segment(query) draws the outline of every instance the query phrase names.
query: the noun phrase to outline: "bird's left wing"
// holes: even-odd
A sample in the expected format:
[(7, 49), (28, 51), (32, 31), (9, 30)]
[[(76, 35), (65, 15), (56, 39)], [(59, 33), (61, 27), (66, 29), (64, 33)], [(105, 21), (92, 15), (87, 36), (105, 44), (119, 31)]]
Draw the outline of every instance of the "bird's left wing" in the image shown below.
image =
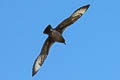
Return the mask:
[(90, 5), (88, 5), (90, 4), (83, 6), (78, 9), (69, 17), (59, 24), (55, 29), (56, 30), (60, 32), (61, 33), (63, 33), (64, 29), (68, 27), (68, 26), (72, 24), (82, 16), (86, 11), (89, 7)]
[(40, 54), (35, 61), (33, 67), (32, 76), (33, 76), (37, 73), (40, 68), (41, 65), (42, 67), (42, 63), (43, 64), (45, 60), (48, 55), (49, 50), (51, 46), (54, 42), (50, 37), (48, 37), (45, 42), (43, 46)]

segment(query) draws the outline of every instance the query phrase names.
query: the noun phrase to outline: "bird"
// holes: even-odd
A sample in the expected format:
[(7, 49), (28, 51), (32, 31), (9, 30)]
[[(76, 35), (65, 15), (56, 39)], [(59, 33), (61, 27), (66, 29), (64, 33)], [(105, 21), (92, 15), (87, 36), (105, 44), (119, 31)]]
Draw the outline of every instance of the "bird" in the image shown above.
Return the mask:
[(56, 28), (51, 28), (53, 27), (49, 24), (45, 29), (43, 32), (43, 33), (48, 35), (48, 36), (44, 43), (40, 53), (39, 55), (36, 59), (33, 65), (32, 73), (32, 77), (33, 76), (38, 72), (40, 68), (43, 64), (48, 55), (49, 51), (51, 46), (56, 42), (62, 43), (66, 45), (66, 43), (64, 37), (63, 38), (62, 34), (66, 28), (72, 24), (76, 21), (86, 12), (90, 5), (91, 4), (87, 4), (87, 5), (81, 7), (74, 11), (71, 16), (62, 21)]

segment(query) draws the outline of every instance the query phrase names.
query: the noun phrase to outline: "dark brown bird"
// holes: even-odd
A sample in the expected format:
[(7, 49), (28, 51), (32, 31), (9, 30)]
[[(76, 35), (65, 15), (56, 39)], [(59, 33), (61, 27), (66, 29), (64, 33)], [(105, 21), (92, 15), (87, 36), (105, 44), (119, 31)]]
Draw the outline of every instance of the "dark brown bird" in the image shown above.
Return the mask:
[(49, 50), (51, 46), (54, 42), (58, 42), (66, 44), (65, 41), (65, 40), (62, 35), (62, 34), (65, 29), (66, 28), (70, 25), (72, 24), (77, 20), (85, 13), (88, 8), (89, 8), (90, 4), (83, 6), (78, 9), (69, 17), (62, 22), (55, 28), (54, 29), (50, 26), (52, 25), (48, 25), (44, 31), (43, 33), (48, 35), (48, 37), (45, 42), (40, 53), (40, 54), (35, 61), (33, 67), (32, 76), (34, 76), (38, 71), (44, 62), (46, 58), (48, 55)]

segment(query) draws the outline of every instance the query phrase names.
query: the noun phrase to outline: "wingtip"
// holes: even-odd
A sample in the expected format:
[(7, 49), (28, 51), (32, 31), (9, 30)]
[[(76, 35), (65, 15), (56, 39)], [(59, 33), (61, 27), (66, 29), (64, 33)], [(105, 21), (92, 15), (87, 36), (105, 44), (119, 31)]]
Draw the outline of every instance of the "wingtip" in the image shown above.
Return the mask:
[(39, 71), (41, 64), (40, 66), (41, 62), (40, 64), (41, 60), (41, 57), (39, 55), (38, 57), (35, 61), (33, 65), (32, 72), (32, 76), (33, 76)]
[(89, 4), (85, 6), (87, 6), (89, 9), (90, 5), (91, 4)]
[(37, 73), (33, 70), (32, 73), (32, 77)]
[(37, 66), (39, 67), (34, 67), (37, 65), (33, 66), (32, 73), (32, 77), (39, 71), (40, 67), (40, 65)]
[(87, 6), (90, 6), (90, 4), (87, 4)]
[(36, 73), (37, 72), (32, 72), (32, 78)]
[(32, 77), (39, 71), (37, 71), (33, 70), (32, 73)]
[(32, 77), (36, 74), (32, 73)]
[(90, 4), (88, 4), (82, 7), (86, 7), (88, 9), (90, 6)]

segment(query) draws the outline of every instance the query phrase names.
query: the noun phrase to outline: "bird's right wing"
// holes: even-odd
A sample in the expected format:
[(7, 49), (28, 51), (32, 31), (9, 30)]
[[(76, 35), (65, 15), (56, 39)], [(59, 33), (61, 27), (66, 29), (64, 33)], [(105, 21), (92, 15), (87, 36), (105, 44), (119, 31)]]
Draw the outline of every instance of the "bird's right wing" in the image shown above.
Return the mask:
[(60, 32), (61, 33), (63, 33), (64, 29), (68, 27), (68, 26), (72, 24), (80, 18), (86, 11), (89, 7), (90, 5), (89, 4), (84, 6), (83, 6), (78, 9), (69, 17), (60, 23), (55, 29), (56, 30)]
[(35, 61), (33, 67), (32, 76), (33, 76), (37, 73), (40, 68), (41, 65), (42, 67), (42, 63), (43, 64), (45, 60), (48, 55), (49, 50), (51, 46), (54, 42), (50, 37), (48, 37), (45, 42), (43, 46), (40, 54)]

